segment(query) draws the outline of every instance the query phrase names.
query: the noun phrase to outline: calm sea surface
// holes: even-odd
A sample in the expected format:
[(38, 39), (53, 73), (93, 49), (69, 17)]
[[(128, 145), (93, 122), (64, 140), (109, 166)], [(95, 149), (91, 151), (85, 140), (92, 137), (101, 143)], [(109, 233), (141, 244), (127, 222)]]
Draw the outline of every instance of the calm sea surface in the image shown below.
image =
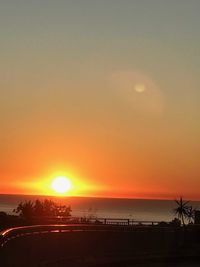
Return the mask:
[[(174, 218), (174, 214), (173, 210), (176, 206), (176, 203), (172, 200), (159, 200), (125, 199), (99, 198), (71, 197), (59, 197), (36, 196), (14, 195), (0, 195), (0, 211), (4, 211), (10, 214), (12, 214), (13, 209), (17, 207), (20, 202), (28, 200), (44, 199), (46, 198), (51, 199), (59, 204), (71, 205), (72, 211), (72, 216), (95, 216), (101, 218), (127, 218), (136, 220), (169, 221)], [(200, 202), (195, 201), (190, 204), (195, 208), (200, 208)]]

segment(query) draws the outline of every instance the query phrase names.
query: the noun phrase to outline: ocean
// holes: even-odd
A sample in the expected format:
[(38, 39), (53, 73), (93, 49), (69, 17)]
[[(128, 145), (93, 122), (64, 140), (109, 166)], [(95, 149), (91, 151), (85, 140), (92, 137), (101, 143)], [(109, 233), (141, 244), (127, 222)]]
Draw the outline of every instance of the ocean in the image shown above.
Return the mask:
[[(37, 199), (51, 199), (59, 204), (70, 205), (72, 210), (72, 216), (84, 217), (111, 218), (123, 218), (132, 219), (138, 221), (171, 221), (174, 217), (174, 208), (176, 208), (176, 204), (174, 200), (155, 200), (133, 199), (107, 198), (78, 197), (53, 197), (41, 196), (19, 195), (6, 195), (0, 194), (0, 211), (4, 211), (9, 214), (13, 214), (13, 209), (16, 208), (19, 203), (24, 201), (31, 200), (33, 201)], [(191, 201), (191, 205), (196, 209), (199, 209), (200, 205), (200, 201)]]

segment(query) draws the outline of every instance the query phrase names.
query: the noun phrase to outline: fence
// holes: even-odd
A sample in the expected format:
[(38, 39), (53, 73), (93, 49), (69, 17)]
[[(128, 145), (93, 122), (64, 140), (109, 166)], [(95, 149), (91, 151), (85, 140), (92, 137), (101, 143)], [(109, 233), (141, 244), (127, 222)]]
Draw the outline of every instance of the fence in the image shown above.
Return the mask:
[(142, 221), (125, 218), (107, 218), (87, 217), (70, 217), (58, 216), (56, 217), (46, 217), (42, 219), (40, 218), (42, 217), (35, 217), (34, 220), (37, 223), (45, 222), (46, 223), (53, 223), (72, 224), (93, 224), (112, 225), (131, 226), (159, 225), (160, 221)]

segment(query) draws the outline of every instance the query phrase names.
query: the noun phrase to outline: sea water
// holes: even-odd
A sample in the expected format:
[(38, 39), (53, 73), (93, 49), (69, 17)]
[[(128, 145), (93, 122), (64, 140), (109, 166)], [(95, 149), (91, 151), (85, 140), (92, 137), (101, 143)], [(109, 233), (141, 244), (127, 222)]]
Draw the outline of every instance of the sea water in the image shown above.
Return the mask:
[[(13, 214), (13, 209), (15, 209), (20, 202), (28, 201), (29, 200), (33, 201), (37, 199), (43, 200), (46, 199), (50, 199), (62, 205), (70, 205), (72, 210), (72, 216), (85, 217), (110, 218), (123, 218), (132, 219), (138, 221), (171, 221), (175, 217), (174, 210), (177, 205), (174, 200), (155, 200), (133, 199), (106, 198), (77, 197), (56, 197), (21, 195), (0, 195), (0, 211), (4, 211), (9, 214)], [(191, 203), (192, 206), (197, 209), (200, 207), (200, 202), (196, 201)]]

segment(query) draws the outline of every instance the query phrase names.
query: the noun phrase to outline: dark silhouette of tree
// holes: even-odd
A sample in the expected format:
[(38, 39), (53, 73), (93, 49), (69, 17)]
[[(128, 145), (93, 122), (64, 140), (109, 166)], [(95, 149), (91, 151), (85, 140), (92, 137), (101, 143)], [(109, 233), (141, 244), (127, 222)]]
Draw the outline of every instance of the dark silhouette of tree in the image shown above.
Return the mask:
[(176, 218), (174, 218), (169, 224), (171, 226), (178, 227), (182, 224), (181, 223), (180, 219)]
[(46, 199), (42, 202), (41, 202), (43, 206), (43, 211), (45, 216), (56, 216), (57, 214), (56, 215), (58, 207), (56, 203), (55, 203), (51, 200)]
[(17, 207), (17, 208), (12, 211), (16, 213), (20, 216), (24, 218), (30, 219), (33, 215), (33, 209), (34, 211), (33, 202), (31, 201), (24, 201), (26, 202), (21, 202)]
[(71, 211), (72, 211), (70, 206), (60, 205), (58, 206), (57, 207), (56, 212), (56, 216), (62, 216), (67, 217), (71, 216)]
[(40, 216), (44, 216), (44, 208), (43, 204), (40, 200), (36, 200), (34, 206), (34, 211), (33, 211), (35, 215)]
[(179, 200), (175, 200), (176, 204), (177, 204), (177, 208), (174, 209), (175, 215), (179, 216), (178, 217), (181, 221), (184, 226), (185, 226), (185, 219), (189, 218), (188, 217), (188, 213), (189, 207), (188, 205), (189, 201), (183, 201), (182, 197), (181, 196)]
[(40, 218), (49, 217), (63, 216), (67, 217), (71, 216), (71, 207), (69, 206), (62, 205), (58, 205), (54, 202), (51, 200), (46, 199), (43, 201), (37, 199), (37, 200), (33, 202), (31, 201), (22, 202), (18, 205), (16, 209), (12, 210), (20, 216), (27, 219), (30, 219), (34, 217), (42, 217)]
[(189, 224), (193, 223), (195, 215), (195, 211), (192, 206), (189, 206), (188, 209), (187, 213), (188, 221)]

